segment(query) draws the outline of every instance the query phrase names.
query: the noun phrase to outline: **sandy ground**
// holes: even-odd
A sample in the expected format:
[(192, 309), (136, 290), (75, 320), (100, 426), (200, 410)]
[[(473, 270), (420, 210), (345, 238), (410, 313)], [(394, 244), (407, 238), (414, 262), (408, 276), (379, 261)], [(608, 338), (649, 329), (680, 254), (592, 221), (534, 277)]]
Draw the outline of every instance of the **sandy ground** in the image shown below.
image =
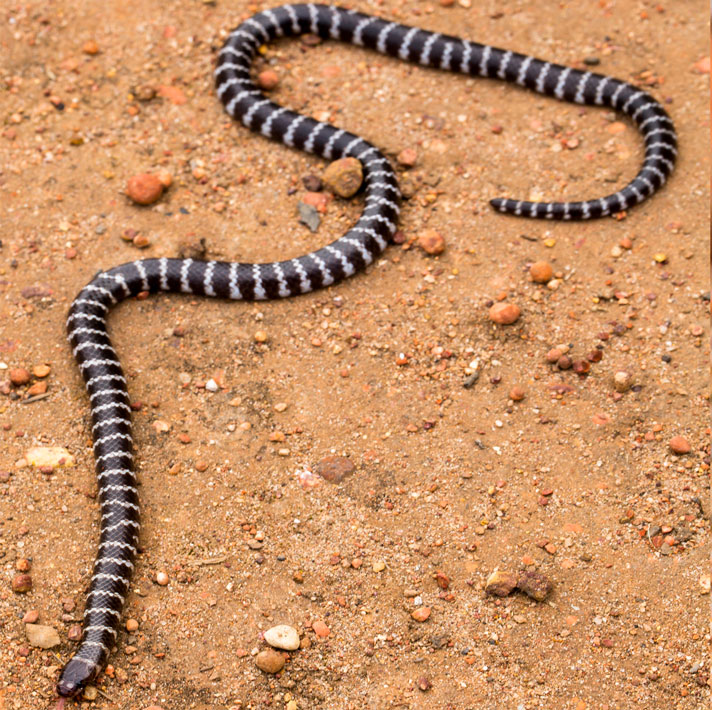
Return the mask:
[[(509, 86), (421, 69), (335, 42), (309, 48), (298, 41), (275, 44), (259, 61), (281, 77), (275, 100), (363, 135), (394, 157), (406, 147), (418, 151), (415, 168), (400, 171), (413, 192), (400, 220), (405, 239), (365, 273), (328, 290), (278, 303), (239, 304), (163, 295), (119, 306), (110, 328), (130, 381), (143, 505), (142, 549), (124, 618), (138, 621), (138, 631), (121, 631), (92, 708), (250, 708), (566, 710), (699, 709), (709, 699), (709, 426), (709, 74), (708, 12), (703, 2), (474, 2), (450, 7), (388, 0), (356, 8), (580, 67), (587, 56), (601, 60), (596, 70), (639, 83), (666, 103), (679, 132), (682, 155), (666, 189), (624, 218), (575, 225), (533, 222), (498, 216), (486, 205), (490, 197), (584, 198), (611, 192), (637, 171), (643, 145), (630, 123), (602, 109), (580, 109)], [(99, 518), (91, 452), (88, 401), (64, 336), (64, 317), (73, 296), (97, 270), (143, 256), (174, 256), (204, 238), (208, 257), (261, 262), (305, 253), (339, 236), (360, 211), (360, 201), (332, 200), (315, 235), (297, 222), (302, 176), (323, 171), (324, 163), (251, 134), (226, 118), (212, 88), (213, 59), (227, 31), (260, 5), (220, 1), (11, 2), (0, 7), (0, 367), (50, 366), (47, 396), (25, 404), (31, 383), (0, 394), (0, 709), (50, 708), (58, 669), (71, 655), (97, 542)], [(543, 604), (516, 593), (498, 600), (484, 594), (485, 580), (495, 570), (538, 570), (555, 584)], [(276, 623), (292, 624), (304, 640), (278, 677), (257, 670), (252, 654), (265, 646), (259, 634)], [(123, 195), (128, 176), (160, 169), (173, 175), (173, 186), (156, 206), (139, 209)], [(32, 446), (64, 446), (76, 457), (76, 466), (47, 474), (23, 464)], [(546, 353), (563, 343), (575, 361), (598, 349), (604, 354), (585, 377), (546, 363)], [(51, 651), (30, 647), (22, 618), (33, 609), (62, 639)], [(356, 470), (334, 484), (314, 474), (325, 456), (348, 457)], [(495, 326), (487, 317), (493, 299), (516, 302), (523, 314), (512, 327)], [(409, 242), (427, 228), (439, 230), (448, 247), (432, 258)], [(550, 286), (531, 283), (527, 266), (540, 259), (551, 263), (556, 276)], [(17, 595), (10, 584), (25, 560), (31, 560), (32, 592)], [(622, 369), (633, 375), (633, 389), (617, 394), (611, 380)], [(143, 252), (120, 238), (130, 228), (149, 238)], [(674, 435), (686, 437), (691, 453), (676, 456), (667, 444)], [(410, 615), (423, 606), (431, 612), (423, 623)], [(509, 399), (515, 384), (526, 392), (523, 401)], [(314, 622), (325, 623), (330, 635), (317, 637)], [(168, 574), (168, 586), (155, 584), (158, 571)]]

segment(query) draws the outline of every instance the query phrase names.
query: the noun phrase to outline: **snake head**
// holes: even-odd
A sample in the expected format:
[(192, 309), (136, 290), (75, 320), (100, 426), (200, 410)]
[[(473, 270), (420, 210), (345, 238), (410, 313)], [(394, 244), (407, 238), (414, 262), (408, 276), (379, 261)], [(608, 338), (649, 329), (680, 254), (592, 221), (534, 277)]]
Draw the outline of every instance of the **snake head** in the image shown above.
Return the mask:
[(74, 657), (64, 667), (57, 683), (56, 689), (60, 698), (74, 698), (81, 694), (87, 684), (91, 682), (96, 675), (96, 665), (80, 658)]

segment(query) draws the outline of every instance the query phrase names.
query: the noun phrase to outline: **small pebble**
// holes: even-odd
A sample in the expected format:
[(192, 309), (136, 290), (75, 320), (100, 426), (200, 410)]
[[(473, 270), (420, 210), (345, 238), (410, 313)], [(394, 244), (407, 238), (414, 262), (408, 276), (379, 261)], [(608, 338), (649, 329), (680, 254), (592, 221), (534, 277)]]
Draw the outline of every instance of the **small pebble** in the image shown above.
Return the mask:
[(519, 386), (515, 385), (509, 392), (509, 397), (514, 401), (520, 401), (524, 399), (526, 395), (525, 390)]
[(285, 659), (282, 653), (269, 649), (259, 652), (255, 658), (255, 663), (259, 669), (266, 673), (275, 674), (282, 670), (285, 664)]
[(74, 457), (70, 454), (68, 450), (62, 447), (33, 447), (26, 452), (24, 457), (28, 464), (41, 469), (45, 467), (52, 469), (62, 466), (71, 468), (74, 464)]
[(507, 325), (512, 324), (517, 321), (521, 313), (520, 309), (516, 304), (501, 302), (493, 305), (489, 310), (489, 319), (500, 325)]
[(312, 624), (312, 628), (318, 638), (325, 638), (329, 636), (331, 632), (329, 628), (324, 621), (318, 620)]
[(691, 447), (688, 441), (682, 436), (679, 435), (672, 438), (669, 442), (669, 446), (673, 453), (680, 455), (688, 454), (691, 450)]
[(416, 621), (420, 623), (424, 622), (430, 617), (431, 613), (431, 608), (424, 606), (416, 609), (411, 613), (411, 617)]
[(618, 392), (623, 393), (629, 390), (632, 384), (633, 380), (632, 374), (630, 372), (621, 370), (614, 373), (613, 380), (613, 387)]
[(156, 574), (156, 583), (161, 586), (166, 586), (169, 582), (169, 578), (166, 573), (161, 571)]
[(32, 588), (32, 577), (28, 574), (18, 574), (13, 577), (12, 582), (12, 588), (13, 592), (20, 594), (29, 592)]
[(572, 368), (573, 362), (567, 355), (562, 355), (557, 362), (558, 368), (562, 370), (567, 370)]
[(24, 385), (28, 383), (30, 379), (30, 375), (29, 371), (24, 368), (14, 368), (9, 370), (8, 375), (10, 380), (12, 384), (16, 386), (20, 386)]
[(298, 649), (300, 644), (300, 638), (296, 629), (288, 625), (283, 624), (271, 628), (264, 632), (264, 640), (271, 646), (275, 648), (291, 651)]
[[(427, 676), (419, 676), (417, 683), (418, 687), (422, 692), (426, 692), (432, 688), (432, 683)], [(443, 1), (441, 0), (441, 5)]]
[(279, 82), (279, 78), (277, 74), (274, 70), (268, 69), (259, 73), (257, 79), (258, 86), (265, 91), (269, 91), (275, 89)]
[(321, 178), (315, 175), (311, 174), (303, 177), (302, 180), (304, 186), (307, 191), (312, 192), (320, 192), (323, 188), (323, 184)]
[(546, 357), (547, 362), (554, 364), (561, 358), (563, 354), (560, 349), (556, 348), (552, 348), (547, 352)]
[(514, 589), (517, 585), (517, 575), (512, 573), (495, 569), (488, 578), (485, 585), (485, 593), (495, 596), (502, 597), (508, 596)]
[(35, 647), (47, 649), (60, 645), (61, 641), (59, 635), (54, 627), (50, 626), (34, 624), (26, 624), (25, 629), (26, 635), (30, 644)]
[(95, 55), (99, 53), (99, 46), (95, 40), (87, 40), (82, 47), (82, 52), (88, 55)]
[(39, 618), (39, 611), (32, 609), (26, 612), (23, 617), (22, 621), (26, 624), (33, 624), (37, 622)]
[(332, 162), (326, 169), (322, 178), (325, 185), (331, 192), (344, 198), (352, 197), (360, 189), (363, 179), (363, 171), (361, 163), (358, 159), (352, 157), (348, 157)]
[(28, 397), (32, 397), (37, 395), (46, 393), (48, 386), (47, 381), (38, 381), (40, 382), (35, 382), (32, 386), (28, 388), (26, 393)]
[(423, 232), (418, 238), (417, 244), (424, 252), (430, 255), (438, 255), (444, 252), (445, 248), (445, 241), (443, 236), (438, 232), (429, 228)]
[(139, 626), (139, 625), (138, 621), (132, 618), (131, 618), (126, 621), (125, 626), (126, 630), (129, 632), (134, 632), (138, 630)]
[(397, 157), (397, 162), (401, 165), (405, 167), (413, 167), (417, 160), (417, 153), (415, 149), (411, 148), (406, 148), (399, 153)]
[(84, 687), (82, 694), (83, 699), (90, 701), (96, 700), (98, 696), (98, 691), (96, 687), (92, 685), (88, 685)]
[(541, 602), (549, 595), (553, 588), (552, 582), (544, 575), (540, 573), (528, 570), (523, 570), (519, 575), (516, 585), (518, 589), (522, 591), (535, 600)]
[(539, 261), (532, 264), (531, 265), (529, 270), (532, 280), (537, 283), (547, 283), (553, 278), (553, 270), (550, 264), (545, 261)]
[(255, 342), (259, 343), (263, 343), (267, 342), (268, 338), (268, 334), (264, 331), (258, 331), (254, 334), (254, 338)]
[(67, 634), (67, 638), (71, 641), (79, 641), (82, 636), (82, 627), (78, 624), (74, 624), (69, 627)]
[(136, 203), (142, 205), (148, 205), (157, 201), (163, 193), (164, 189), (164, 185), (161, 181), (158, 176), (150, 174), (139, 174), (128, 179), (126, 190), (127, 194), (130, 199)]
[(50, 373), (50, 367), (44, 363), (40, 365), (36, 365), (33, 369), (33, 375), (38, 378), (43, 378), (47, 377)]
[(355, 466), (351, 460), (346, 457), (336, 456), (327, 456), (320, 460), (315, 467), (315, 472), (323, 478), (331, 483), (339, 483), (346, 477), (355, 471)]

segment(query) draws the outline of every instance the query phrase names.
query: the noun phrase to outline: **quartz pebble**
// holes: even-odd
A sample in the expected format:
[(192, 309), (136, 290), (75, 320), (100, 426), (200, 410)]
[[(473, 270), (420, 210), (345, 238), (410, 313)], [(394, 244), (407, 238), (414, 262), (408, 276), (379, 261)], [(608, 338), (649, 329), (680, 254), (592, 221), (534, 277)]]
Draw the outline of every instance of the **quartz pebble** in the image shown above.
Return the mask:
[(47, 377), (50, 373), (50, 367), (45, 364), (36, 365), (33, 369), (33, 375), (38, 378), (43, 378)]
[(160, 585), (160, 586), (164, 586), (168, 585), (169, 581), (169, 577), (166, 573), (161, 571), (156, 574), (156, 583)]
[(688, 453), (691, 451), (691, 447), (688, 441), (682, 436), (678, 435), (669, 440), (669, 446), (672, 452), (679, 455), (683, 455)]
[(271, 649), (269, 649), (259, 652), (255, 658), (255, 663), (259, 669), (266, 673), (275, 674), (282, 670), (285, 664), (285, 657), (280, 653)]
[(358, 159), (351, 157), (346, 157), (333, 162), (327, 167), (323, 175), (323, 181), (326, 187), (332, 192), (339, 196), (346, 198), (352, 197), (360, 189), (363, 179), (363, 171), (361, 163)]
[(291, 651), (298, 649), (300, 644), (300, 638), (296, 629), (288, 625), (281, 624), (271, 628), (264, 632), (264, 640), (271, 646), (275, 648)]
[(489, 318), (494, 322), (500, 325), (510, 325), (517, 321), (521, 313), (520, 308), (515, 304), (503, 302), (492, 305), (489, 311)]
[(614, 373), (613, 380), (613, 387), (618, 392), (623, 393), (629, 390), (634, 380), (630, 372), (621, 370)]
[(137, 620), (131, 618), (126, 621), (125, 626), (126, 630), (130, 632), (134, 632), (139, 629), (139, 624)]
[(35, 467), (40, 468), (48, 467), (52, 469), (59, 467), (70, 467), (74, 466), (74, 457), (70, 454), (68, 450), (62, 447), (33, 447), (26, 452), (24, 457), (28, 464)]
[(418, 238), (418, 246), (426, 253), (430, 255), (438, 255), (444, 252), (445, 248), (445, 241), (443, 236), (435, 230), (429, 229), (423, 232)]
[(538, 261), (530, 265), (529, 272), (533, 282), (540, 283), (547, 283), (553, 278), (553, 271), (552, 267), (548, 262), (542, 261)]
[(35, 647), (47, 649), (57, 646), (61, 643), (58, 632), (53, 627), (44, 625), (34, 624), (25, 624), (25, 631), (30, 644)]
[(127, 183), (126, 192), (129, 198), (136, 203), (142, 205), (149, 205), (157, 201), (161, 196), (164, 190), (164, 185), (161, 181), (158, 176), (145, 173), (132, 176)]

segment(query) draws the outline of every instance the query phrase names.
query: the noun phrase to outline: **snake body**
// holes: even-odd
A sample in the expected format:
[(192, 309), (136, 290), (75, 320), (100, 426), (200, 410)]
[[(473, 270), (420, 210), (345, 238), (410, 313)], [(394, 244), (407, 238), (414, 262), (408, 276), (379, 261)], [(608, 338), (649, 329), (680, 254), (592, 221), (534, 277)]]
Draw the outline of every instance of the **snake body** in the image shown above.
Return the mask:
[(329, 160), (352, 156), (363, 164), (365, 207), (356, 224), (334, 243), (301, 257), (273, 263), (250, 264), (168, 258), (137, 260), (98, 273), (72, 302), (67, 322), (68, 337), (88, 390), (92, 415), (95, 462), (101, 508), (101, 538), (86, 603), (82, 639), (76, 652), (63, 669), (56, 689), (62, 698), (77, 696), (98, 675), (114, 645), (138, 546), (139, 504), (133, 461), (129, 395), (122, 369), (107, 332), (106, 320), (112, 305), (140, 293), (177, 292), (236, 300), (255, 300), (284, 298), (326, 287), (363, 270), (383, 251), (394, 233), (399, 212), (399, 191), (395, 173), (380, 150), (356, 135), (284, 108), (266, 98), (250, 79), (250, 68), (260, 46), (278, 38), (311, 33), (325, 39), (336, 39), (430, 67), (511, 82), (572, 103), (608, 106), (626, 114), (637, 124), (646, 144), (643, 164), (635, 178), (616, 193), (589, 201), (540, 203), (500, 198), (490, 201), (495, 209), (514, 215), (569, 220), (595, 218), (623, 211), (651, 196), (667, 180), (676, 159), (676, 137), (672, 122), (660, 104), (651, 95), (624, 81), (543, 61), (532, 57), (396, 23), (333, 6), (300, 3), (262, 11), (239, 25), (229, 36), (219, 54), (215, 76), (217, 92), (228, 113), (253, 131)]

